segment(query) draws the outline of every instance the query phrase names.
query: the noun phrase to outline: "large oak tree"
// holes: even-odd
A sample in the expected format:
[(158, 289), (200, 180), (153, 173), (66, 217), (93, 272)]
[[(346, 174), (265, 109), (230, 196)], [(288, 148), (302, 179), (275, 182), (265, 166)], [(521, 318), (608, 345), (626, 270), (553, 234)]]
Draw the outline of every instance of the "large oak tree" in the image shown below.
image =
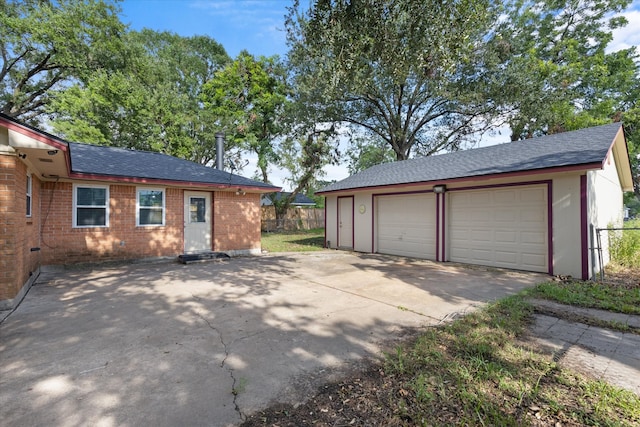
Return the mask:
[(296, 3), (289, 11), (286, 22), (290, 49), (289, 56), (300, 98), (322, 120), (347, 123), (382, 138), (393, 150), (398, 160), (407, 159), (411, 154), (428, 155), (441, 150), (455, 148), (480, 127), (483, 118), (495, 107), (484, 97), (486, 80), (481, 41), (497, 12), (489, 0), (449, 0), (437, 1), (409, 0), (317, 0), (305, 11)]

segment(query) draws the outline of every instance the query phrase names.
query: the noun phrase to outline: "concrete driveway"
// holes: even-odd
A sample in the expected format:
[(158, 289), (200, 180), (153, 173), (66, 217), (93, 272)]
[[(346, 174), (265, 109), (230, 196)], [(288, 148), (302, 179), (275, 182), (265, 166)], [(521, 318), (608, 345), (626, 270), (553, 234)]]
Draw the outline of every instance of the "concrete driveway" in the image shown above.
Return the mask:
[(0, 326), (0, 417), (3, 425), (94, 426), (183, 425), (222, 426), (240, 423), (245, 415), (276, 401), (300, 402), (302, 395), (337, 371), (366, 356), (380, 356), (382, 342), (397, 337), (403, 329), (435, 324), (483, 303), (513, 293), (545, 279), (543, 275), (435, 263), (396, 257), (328, 251), (303, 254), (272, 255), (198, 264), (157, 263), (83, 268), (43, 273), (20, 306)]

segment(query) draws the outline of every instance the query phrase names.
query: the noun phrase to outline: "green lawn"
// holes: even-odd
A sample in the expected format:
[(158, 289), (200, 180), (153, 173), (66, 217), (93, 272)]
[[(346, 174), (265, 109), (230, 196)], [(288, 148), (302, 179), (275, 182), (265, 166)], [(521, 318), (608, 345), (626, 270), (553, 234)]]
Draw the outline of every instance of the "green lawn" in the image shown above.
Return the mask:
[(305, 252), (322, 250), (324, 246), (324, 228), (317, 229), (286, 232), (262, 232), (262, 249), (268, 252)]

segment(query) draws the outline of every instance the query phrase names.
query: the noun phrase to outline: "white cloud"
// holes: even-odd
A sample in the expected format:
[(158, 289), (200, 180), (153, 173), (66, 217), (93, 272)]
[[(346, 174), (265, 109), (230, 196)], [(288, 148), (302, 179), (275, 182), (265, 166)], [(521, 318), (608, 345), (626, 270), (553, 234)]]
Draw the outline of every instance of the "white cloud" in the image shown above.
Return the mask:
[(613, 39), (607, 50), (608, 52), (612, 52), (640, 45), (640, 0), (635, 0), (627, 10), (621, 15), (627, 18), (628, 24), (624, 27), (616, 29), (612, 32)]
[(224, 17), (233, 21), (234, 25), (251, 28), (255, 31), (255, 24), (260, 23), (261, 27), (266, 23), (274, 25), (277, 23), (282, 23), (285, 10), (281, 1), (196, 1), (190, 3), (189, 6), (194, 9), (199, 9), (212, 16)]

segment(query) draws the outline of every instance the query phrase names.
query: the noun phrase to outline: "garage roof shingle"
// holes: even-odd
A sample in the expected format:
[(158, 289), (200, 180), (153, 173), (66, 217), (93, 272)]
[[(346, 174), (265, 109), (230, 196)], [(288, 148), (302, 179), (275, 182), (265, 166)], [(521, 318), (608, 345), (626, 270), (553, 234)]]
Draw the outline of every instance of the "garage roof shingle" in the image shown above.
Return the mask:
[(444, 181), (457, 178), (480, 177), (480, 176), (600, 163), (604, 160), (622, 125), (620, 122), (526, 140), (402, 161), (377, 165), (321, 189), (318, 193), (323, 193), (351, 189), (423, 182)]

